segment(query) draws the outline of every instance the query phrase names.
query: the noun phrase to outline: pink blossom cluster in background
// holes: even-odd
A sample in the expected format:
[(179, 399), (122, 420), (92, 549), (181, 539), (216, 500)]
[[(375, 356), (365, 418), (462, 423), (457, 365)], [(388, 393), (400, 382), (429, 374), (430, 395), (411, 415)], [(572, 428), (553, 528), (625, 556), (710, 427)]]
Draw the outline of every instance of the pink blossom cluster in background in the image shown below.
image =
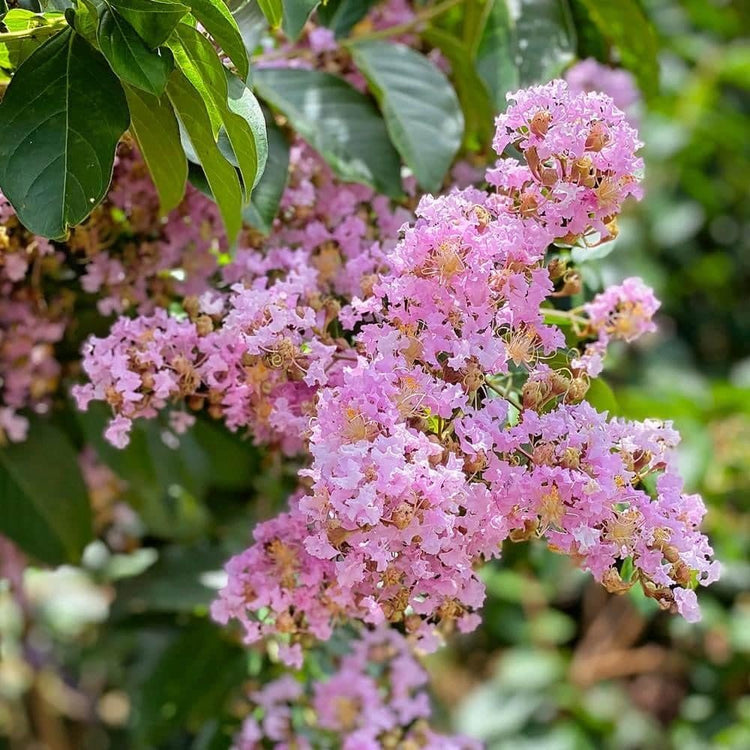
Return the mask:
[(631, 122), (635, 124), (637, 120), (637, 106), (640, 101), (640, 94), (632, 73), (622, 68), (613, 68), (603, 64), (592, 58), (587, 58), (572, 65), (565, 73), (565, 78), (570, 90), (576, 93), (601, 92), (612, 98), (614, 104), (626, 114)]
[(442, 735), (433, 731), (426, 722), (431, 713), (430, 700), (426, 691), (427, 675), (412, 653), (406, 640), (395, 629), (379, 628), (372, 631), (362, 631), (349, 643), (350, 651), (338, 659), (335, 671), (311, 684), (302, 683), (288, 673), (250, 694), (253, 709), (235, 740), (234, 750), (252, 750), (266, 743), (275, 748), (295, 747), (301, 750), (332, 746), (340, 747), (344, 750), (378, 750), (384, 747), (416, 747), (432, 750), (475, 750), (481, 744), (465, 737)]

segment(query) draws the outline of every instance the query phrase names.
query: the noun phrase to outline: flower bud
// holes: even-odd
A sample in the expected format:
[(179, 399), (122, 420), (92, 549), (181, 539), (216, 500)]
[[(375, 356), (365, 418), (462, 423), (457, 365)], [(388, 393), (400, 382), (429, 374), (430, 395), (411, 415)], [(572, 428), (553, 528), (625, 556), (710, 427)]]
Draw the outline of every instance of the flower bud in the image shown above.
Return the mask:
[(550, 260), (547, 267), (550, 278), (553, 282), (563, 278), (567, 270), (567, 262), (561, 258), (557, 257)]
[(577, 377), (572, 379), (568, 388), (565, 399), (565, 403), (578, 403), (584, 398), (589, 388), (589, 383), (585, 378)]
[(606, 146), (610, 139), (606, 125), (602, 122), (595, 122), (590, 129), (585, 145), (585, 149), (595, 152), (599, 152)]
[(535, 135), (542, 138), (548, 131), (552, 117), (549, 111), (545, 110), (540, 110), (535, 113), (531, 119), (529, 129)]

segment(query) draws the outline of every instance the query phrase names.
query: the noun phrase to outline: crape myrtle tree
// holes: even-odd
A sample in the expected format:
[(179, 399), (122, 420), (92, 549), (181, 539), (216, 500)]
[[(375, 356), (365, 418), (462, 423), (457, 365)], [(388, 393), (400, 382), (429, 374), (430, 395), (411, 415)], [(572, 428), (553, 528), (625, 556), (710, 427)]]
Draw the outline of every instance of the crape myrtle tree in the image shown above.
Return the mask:
[[(661, 607), (692, 622), (700, 617), (696, 589), (718, 578), (718, 566), (700, 526), (705, 509), (699, 496), (686, 494), (674, 458), (679, 436), (667, 422), (629, 422), (612, 416), (613, 396), (601, 375), (610, 345), (652, 332), (659, 301), (639, 278), (598, 291), (585, 285), (579, 267), (612, 251), (623, 204), (642, 196), (636, 101), (657, 86), (654, 33), (636, 0), (447, 0), (414, 4), (403, 0), (249, 0), (64, 0), (0, 4), (0, 527), (5, 575), (21, 600), (23, 567), (82, 562), (110, 582), (127, 577), (117, 600), (158, 616), (181, 611), (187, 635), (157, 666), (174, 680), (148, 683), (147, 701), (171, 710), (155, 714), (144, 701), (140, 743), (159, 745), (174, 720), (235, 747), (468, 748), (478, 743), (434, 729), (421, 656), (480, 624), (485, 593), (480, 568), (509, 544), (536, 540), (569, 557), (615, 595), (637, 588)], [(208, 683), (177, 699), (181, 670), (204, 658)], [(227, 561), (216, 586), (182, 591), (180, 582), (215, 568)]]

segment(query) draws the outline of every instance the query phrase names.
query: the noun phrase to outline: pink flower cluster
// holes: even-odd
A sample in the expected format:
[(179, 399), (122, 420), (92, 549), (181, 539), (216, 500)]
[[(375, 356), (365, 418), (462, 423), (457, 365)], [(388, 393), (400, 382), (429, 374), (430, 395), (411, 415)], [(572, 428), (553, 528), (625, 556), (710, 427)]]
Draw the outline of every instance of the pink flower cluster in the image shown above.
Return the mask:
[(427, 675), (412, 654), (405, 639), (393, 629), (379, 628), (371, 631), (364, 630), (350, 643), (351, 651), (338, 658), (334, 672), (313, 683), (302, 683), (288, 674), (268, 683), (250, 695), (254, 708), (235, 740), (234, 750), (255, 750), (262, 747), (289, 748), (304, 750), (335, 745), (343, 750), (378, 750), (384, 747), (424, 748), (428, 750), (475, 750), (480, 744), (465, 737), (436, 734), (426, 722), (431, 713), (429, 697), (426, 691)]
[(62, 260), (47, 240), (30, 235), (18, 222), (10, 205), (0, 192), (0, 446), (6, 441), (19, 442), (25, 440), (29, 422), (20, 412), (24, 407), (42, 413), (48, 408), (50, 395), (57, 389), (61, 367), (54, 356), (54, 347), (63, 337), (68, 319), (70, 300), (64, 293), (45, 299), (42, 286), (43, 275), (48, 274), (53, 278), (58, 272)]
[[(571, 231), (588, 232), (605, 212), (596, 189), (584, 187), (585, 220), (575, 202), (566, 204), (570, 219), (555, 210), (523, 215), (504, 189), (493, 195), (470, 189), (420, 201), (415, 222), (385, 258), (387, 266), (371, 285), (371, 293), (354, 299), (338, 315), (343, 328), (355, 331), (349, 352), (339, 340), (345, 367), (317, 387), (308, 445), (312, 463), (300, 472), (304, 491), (292, 501), (289, 514), (256, 527), (256, 544), (228, 564), (229, 582), (215, 605), (214, 615), (224, 622), (234, 616), (244, 623), (249, 643), (266, 636), (283, 637), (283, 658), (298, 663), (302, 653), (293, 649), (308, 635), (326, 639), (337, 623), (352, 617), (372, 624), (399, 623), (424, 648), (435, 648), (443, 631), (476, 628), (485, 590), (475, 571), (480, 562), (499, 556), (503, 542), (540, 537), (593, 573), (609, 591), (621, 593), (638, 582), (647, 596), (690, 620), (698, 618), (694, 588), (719, 576), (708, 542), (698, 529), (704, 510), (700, 498), (684, 494), (673, 456), (677, 437), (668, 425), (614, 421), (582, 402), (589, 384), (584, 365), (574, 359), (554, 368), (548, 362), (566, 352), (562, 331), (544, 322), (544, 309), (554, 288), (543, 262), (548, 245)], [(607, 130), (606, 146), (595, 150), (626, 193), (635, 191), (636, 136), (605, 98), (571, 94), (559, 82), (513, 95), (518, 104), (499, 120), (499, 148), (529, 113), (550, 112), (546, 131), (516, 141), (523, 152), (559, 156), (583, 147), (597, 121)], [(605, 345), (610, 338), (632, 339), (651, 328), (651, 317), (658, 304), (643, 284), (630, 280), (594, 299), (581, 318)]]
[(520, 91), (508, 96), (512, 103), (496, 120), (497, 129), (493, 145), (499, 154), (511, 145), (523, 151), (526, 164), (509, 166), (509, 160), (502, 160), (488, 175), (489, 182), (507, 194), (509, 203), (521, 216), (540, 222), (559, 240), (570, 244), (593, 233), (605, 238), (614, 232), (610, 225), (628, 196), (640, 197), (639, 179), (643, 169), (643, 161), (635, 154), (641, 144), (634, 129), (608, 96), (599, 93), (571, 94), (566, 83), (559, 80), (543, 86)]
[[(184, 298), (184, 316), (172, 317), (161, 307), (135, 318), (119, 318), (106, 338), (91, 338), (84, 348), (83, 367), (91, 382), (73, 389), (80, 408), (85, 409), (91, 400), (105, 400), (116, 412), (106, 435), (118, 448), (126, 446), (133, 418), (152, 418), (171, 402), (179, 400), (192, 409), (206, 408), (214, 417), (222, 417), (231, 429), (251, 427), (256, 442), (279, 445), (288, 455), (302, 451), (316, 389), (336, 379), (344, 361), (356, 358), (346, 341), (335, 335), (330, 326), (339, 313), (340, 299), (366, 293), (407, 214), (362, 185), (343, 185), (306, 145), (293, 146), (290, 181), (281, 203), (281, 217), (262, 254), (258, 251), (259, 238), (250, 232), (232, 262), (222, 268), (222, 279), (217, 288)], [(179, 426), (188, 426), (192, 417), (188, 414), (178, 418)]]
[(631, 342), (648, 333), (654, 332), (656, 327), (652, 320), (660, 304), (649, 287), (639, 278), (631, 277), (595, 296), (593, 300), (582, 307), (588, 318), (588, 333), (596, 336), (596, 340), (585, 345), (583, 353), (572, 361), (572, 365), (585, 371), (592, 376), (596, 376), (601, 372), (603, 356), (611, 340), (619, 340)]

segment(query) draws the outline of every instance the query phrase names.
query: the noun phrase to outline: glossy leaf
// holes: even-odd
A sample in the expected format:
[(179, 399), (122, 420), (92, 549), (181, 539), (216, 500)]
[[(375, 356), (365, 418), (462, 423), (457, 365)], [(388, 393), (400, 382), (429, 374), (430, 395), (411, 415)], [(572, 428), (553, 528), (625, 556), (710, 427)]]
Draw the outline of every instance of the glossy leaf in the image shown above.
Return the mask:
[(300, 35), (310, 15), (319, 4), (320, 0), (283, 0), (283, 18), (282, 27), (286, 36), (295, 41)]
[(267, 154), (267, 143), (265, 135), (265, 123), (260, 109), (253, 95), (239, 79), (234, 79), (230, 101), (227, 79), (227, 71), (221, 63), (208, 39), (190, 25), (180, 24), (177, 29), (176, 40), (170, 43), (178, 65), (197, 91), (208, 99), (204, 101), (208, 110), (218, 118), (219, 129), (212, 123), (215, 134), (223, 127), (241, 173), (246, 197), (250, 195), (264, 165)]
[(624, 67), (631, 69), (644, 92), (648, 95), (654, 94), (658, 86), (658, 64), (657, 57), (658, 47), (654, 30), (636, 0), (620, 0), (616, 3), (604, 3), (593, 0), (581, 0), (602, 35), (617, 47)]
[(21, 66), (12, 80), (0, 105), (0, 188), (14, 207), (22, 223), (30, 230), (45, 237), (60, 238), (66, 234), (68, 227), (80, 223), (104, 197), (110, 181), (116, 145), (129, 123), (128, 108), (122, 88), (103, 56), (70, 29), (52, 38), (41, 47)]
[(321, 155), (343, 180), (368, 184), (392, 196), (400, 195), (400, 172), (398, 155), (389, 139), (385, 124), (371, 101), (339, 77), (322, 72), (300, 69), (262, 69), (255, 73), (254, 82), (257, 93), (270, 104), (285, 115), (293, 126)]
[(216, 43), (226, 54), (234, 64), (240, 77), (245, 81), (249, 70), (248, 56), (236, 21), (230, 12), (223, 0), (187, 0), (192, 10), (193, 14), (210, 35)]
[(264, 172), (257, 186), (253, 192), (250, 202), (243, 211), (243, 218), (248, 223), (265, 234), (269, 233), (274, 219), (277, 213), (282, 195), (287, 183), (289, 162), (289, 145), (286, 138), (270, 115), (266, 122), (268, 139), (268, 158)]
[(233, 17), (237, 24), (243, 43), (248, 55), (252, 55), (256, 49), (260, 41), (262, 34), (268, 29), (268, 23), (258, 5), (257, 0), (245, 0), (235, 4), (230, 4)]
[(164, 90), (171, 66), (169, 58), (149, 48), (129, 23), (113, 9), (105, 8), (101, 14), (97, 31), (97, 39), (101, 50), (114, 71), (122, 81), (156, 96), (160, 95)]
[(337, 38), (345, 37), (359, 21), (365, 17), (377, 0), (328, 0), (328, 2), (320, 5), (317, 12), (317, 17), (320, 23), (334, 31)]
[(150, 47), (155, 48), (164, 42), (178, 23), (190, 9), (187, 5), (171, 0), (109, 0), (110, 4), (117, 9), (124, 18), (133, 26), (140, 36)]
[(470, 49), (460, 40), (441, 29), (433, 27), (427, 29), (422, 36), (430, 44), (438, 48), (450, 62), (452, 76), (466, 123), (464, 140), (470, 148), (480, 148), (488, 144), (494, 131), (493, 125), (494, 107), (486, 85), (478, 73), (472, 59)]
[(200, 161), (221, 214), (229, 241), (233, 242), (241, 227), (242, 189), (235, 169), (222, 155), (214, 139), (210, 121), (206, 107), (200, 94), (181, 71), (173, 71), (167, 86), (167, 93)]
[(169, 100), (164, 96), (157, 98), (138, 89), (125, 85), (125, 91), (131, 115), (130, 130), (146, 163), (159, 196), (161, 213), (165, 214), (178, 205), (184, 195), (187, 173), (187, 161), (180, 140), (178, 124)]
[(88, 494), (79, 469), (76, 452), (64, 432), (43, 420), (33, 420), (27, 440), (22, 443), (14, 443), (0, 448), (0, 532), (15, 541), (24, 551), (48, 564), (56, 564), (78, 561), (84, 547), (92, 537), (91, 514)]
[(274, 28), (278, 28), (281, 23), (283, 15), (283, 7), (282, 0), (257, 0), (259, 6), (261, 10), (271, 26)]
[(516, 19), (515, 32), (516, 41), (514, 55), (518, 60), (519, 86), (526, 86), (548, 81), (560, 75), (565, 67), (575, 58), (576, 44), (576, 37), (571, 15), (566, 0), (525, 0), (520, 6), (520, 13)]
[(518, 69), (516, 64), (515, 33), (514, 22), (510, 13), (506, 0), (494, 0), (490, 14), (484, 27), (477, 52), (476, 65), (477, 72), (489, 90), (496, 112), (502, 111), (506, 105), (506, 94), (518, 88)]
[(367, 79), (383, 113), (393, 143), (424, 189), (436, 192), (439, 188), (461, 143), (464, 130), (464, 118), (455, 92), (443, 73), (427, 58), (404, 45), (380, 41), (370, 41), (352, 45), (350, 49), (355, 63)]
[[(254, 142), (256, 160), (255, 171), (255, 176), (252, 183), (247, 189), (248, 194), (258, 183), (264, 172), (268, 156), (268, 140), (266, 128), (266, 122), (260, 104), (250, 88), (238, 77), (226, 71), (228, 97), (227, 101), (230, 111), (242, 118), (249, 128)], [(238, 167), (242, 170), (242, 159), (237, 162)]]

